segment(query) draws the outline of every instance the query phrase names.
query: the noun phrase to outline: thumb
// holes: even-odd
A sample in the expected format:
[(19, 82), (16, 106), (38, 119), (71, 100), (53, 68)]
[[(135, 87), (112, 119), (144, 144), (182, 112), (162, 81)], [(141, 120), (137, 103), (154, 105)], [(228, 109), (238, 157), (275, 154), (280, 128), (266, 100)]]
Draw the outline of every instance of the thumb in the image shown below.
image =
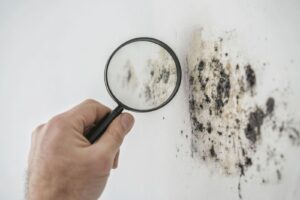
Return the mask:
[(102, 154), (103, 153), (106, 153), (110, 155), (115, 156), (119, 149), (124, 139), (124, 138), (131, 129), (134, 123), (134, 119), (132, 115), (128, 113), (123, 113), (114, 119), (100, 139), (94, 144), (96, 149), (97, 147), (99, 152), (100, 150)]

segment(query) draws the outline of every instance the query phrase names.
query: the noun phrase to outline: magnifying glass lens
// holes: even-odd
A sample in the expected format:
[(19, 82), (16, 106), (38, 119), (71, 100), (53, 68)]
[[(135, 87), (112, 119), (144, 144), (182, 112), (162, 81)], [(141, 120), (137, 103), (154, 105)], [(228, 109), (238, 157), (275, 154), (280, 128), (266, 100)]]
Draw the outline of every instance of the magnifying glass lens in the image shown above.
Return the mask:
[(109, 91), (115, 100), (119, 103), (123, 105), (128, 109), (138, 111), (147, 111), (155, 109), (163, 105), (169, 101), (175, 91), (178, 78), (178, 73), (175, 61), (171, 54), (163, 47), (155, 43), (147, 41), (134, 41), (136, 42), (129, 43), (119, 48), (111, 57), (107, 66), (106, 77), (106, 83)]
[(117, 102), (118, 106), (97, 123), (85, 136), (89, 140), (91, 144), (98, 140), (103, 134), (108, 126), (116, 117), (122, 113), (123, 109), (140, 112), (146, 112), (156, 110), (170, 102), (177, 92), (179, 88), (181, 80), (181, 69), (179, 61), (172, 49), (164, 43), (154, 38), (135, 38), (124, 43), (115, 50), (109, 58), (105, 68), (105, 83), (108, 91), (114, 100)]

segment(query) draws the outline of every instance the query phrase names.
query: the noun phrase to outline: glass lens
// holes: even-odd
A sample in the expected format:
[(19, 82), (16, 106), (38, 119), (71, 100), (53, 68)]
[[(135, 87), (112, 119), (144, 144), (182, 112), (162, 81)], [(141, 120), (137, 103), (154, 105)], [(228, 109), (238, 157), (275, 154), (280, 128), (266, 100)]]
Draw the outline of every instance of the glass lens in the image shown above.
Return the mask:
[(155, 109), (168, 101), (173, 92), (176, 88), (177, 76), (177, 71), (175, 62), (170, 54), (163, 48), (159, 45), (148, 41), (135, 41), (120, 48), (112, 57), (108, 65), (106, 75), (106, 81), (111, 93), (124, 105), (130, 108), (142, 111), (145, 110)]

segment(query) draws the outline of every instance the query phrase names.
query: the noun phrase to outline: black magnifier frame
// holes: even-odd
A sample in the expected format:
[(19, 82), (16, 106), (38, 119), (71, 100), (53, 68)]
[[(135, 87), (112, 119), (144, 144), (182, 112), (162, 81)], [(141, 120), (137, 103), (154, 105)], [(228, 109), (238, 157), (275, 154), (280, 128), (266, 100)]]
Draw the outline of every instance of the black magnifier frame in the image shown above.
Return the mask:
[[(110, 56), (107, 62), (104, 73), (104, 77), (106, 88), (110, 95), (118, 104), (119, 105), (123, 107), (124, 109), (136, 112), (148, 112), (156, 110), (164, 106), (170, 102), (173, 99), (177, 92), (180, 86), (181, 82), (181, 76), (182, 76), (180, 63), (176, 55), (172, 49), (166, 44), (158, 39), (146, 37), (138, 37), (127, 41), (119, 46)], [(176, 66), (176, 70), (177, 78), (175, 87), (168, 99), (161, 104), (156, 107), (149, 109), (138, 109), (130, 107), (118, 100), (118, 98), (114, 95), (109, 86), (108, 81), (107, 73), (110, 63), (110, 62), (116, 53), (123, 47), (129, 44), (136, 42), (151, 42), (156, 44), (160, 46), (168, 52), (171, 56), (174, 61)]]
[[(106, 64), (104, 74), (104, 79), (106, 88), (110, 95), (118, 105), (113, 111), (109, 113), (92, 128), (85, 136), (92, 144), (99, 139), (105, 131), (109, 125), (117, 116), (121, 114), (124, 109), (136, 112), (148, 112), (156, 110), (164, 106), (170, 102), (174, 97), (178, 91), (181, 83), (182, 74), (181, 67), (180, 63), (178, 58), (172, 49), (168, 45), (161, 41), (157, 39), (149, 37), (137, 37), (139, 38), (134, 38), (127, 41), (122, 44), (116, 48), (110, 56)], [(156, 107), (149, 109), (139, 109), (133, 108), (122, 103), (113, 93), (108, 83), (108, 79), (107, 75), (109, 66), (112, 59), (117, 52), (123, 47), (134, 42), (150, 42), (159, 45), (169, 53), (175, 63), (177, 76), (176, 84), (174, 89), (168, 99), (161, 104)]]

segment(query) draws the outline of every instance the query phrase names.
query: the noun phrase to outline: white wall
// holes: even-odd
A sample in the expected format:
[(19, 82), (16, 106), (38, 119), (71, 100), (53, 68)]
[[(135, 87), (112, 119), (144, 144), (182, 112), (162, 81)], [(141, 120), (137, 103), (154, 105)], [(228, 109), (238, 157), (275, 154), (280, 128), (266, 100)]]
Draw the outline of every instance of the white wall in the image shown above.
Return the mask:
[[(192, 32), (201, 27), (218, 34), (227, 31), (234, 31), (240, 48), (249, 59), (264, 61), (271, 63), (265, 70), (270, 71), (273, 77), (263, 76), (261, 83), (267, 83), (260, 92), (264, 94), (275, 88), (272, 84), (279, 85), (287, 80), (291, 93), (287, 100), (289, 105), (286, 112), (291, 112), (299, 125), (300, 114), (296, 107), (300, 100), (299, 92), (300, 88), (299, 76), (300, 58), (300, 0), (249, 0), (169, 0), (85, 1), (63, 0), (41, 1), (36, 0), (22, 1), (12, 0), (8, 1), (0, 0), (0, 125), (1, 129), (0, 150), (0, 200), (23, 199), (26, 160), (30, 144), (31, 130), (40, 123), (44, 122), (55, 114), (71, 107), (86, 98), (94, 98), (112, 107), (116, 106), (105, 90), (103, 75), (104, 64), (109, 55), (119, 43), (136, 36), (150, 36), (159, 38), (169, 44), (178, 55), (185, 71), (185, 57)], [(158, 200), (205, 199), (238, 199), (237, 188), (238, 176), (226, 177), (219, 173), (212, 173), (208, 166), (191, 159), (189, 155), (189, 142), (180, 136), (180, 129), (190, 133), (185, 78), (178, 94), (170, 104), (158, 111), (145, 114), (135, 114), (136, 122), (134, 129), (123, 145), (118, 170), (113, 172), (102, 199), (154, 199)], [(284, 145), (283, 150), (286, 155), (282, 182), (263, 185), (254, 182), (244, 183), (243, 192), (243, 199), (300, 199), (300, 163), (299, 158), (300, 148)], [(268, 81), (275, 77), (275, 83)], [(178, 145), (182, 149), (177, 152)]]

